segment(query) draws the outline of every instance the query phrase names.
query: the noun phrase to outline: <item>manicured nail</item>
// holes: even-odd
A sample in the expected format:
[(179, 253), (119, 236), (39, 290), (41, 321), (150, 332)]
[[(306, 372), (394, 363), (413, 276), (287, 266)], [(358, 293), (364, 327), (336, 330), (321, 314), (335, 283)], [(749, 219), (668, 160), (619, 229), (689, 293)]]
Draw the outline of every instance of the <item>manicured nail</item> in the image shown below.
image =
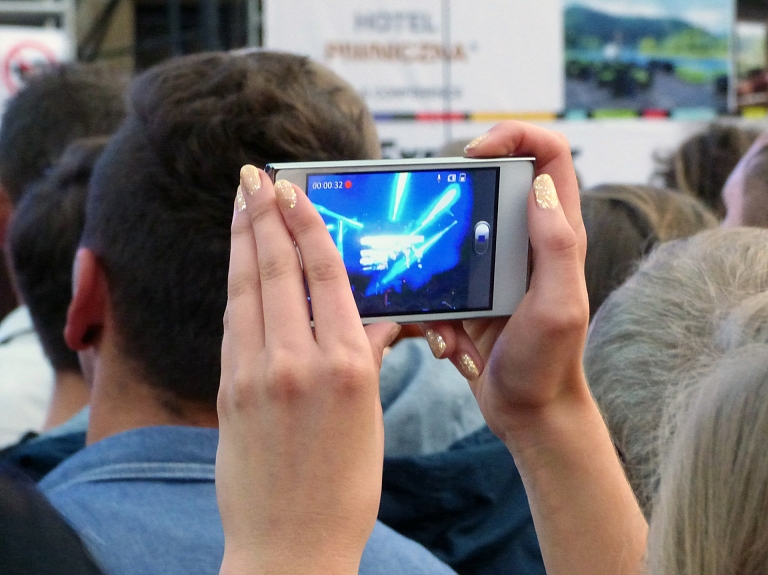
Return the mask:
[(553, 209), (559, 207), (559, 201), (553, 180), (549, 174), (541, 174), (535, 179), (533, 184), (536, 202), (539, 207), (543, 209)]
[(245, 192), (251, 195), (253, 194), (261, 188), (261, 178), (258, 169), (252, 165), (246, 165), (241, 168), (240, 177), (242, 186)]
[(428, 329), (425, 333), (425, 337), (435, 358), (440, 359), (445, 353), (447, 345), (443, 337), (438, 333), (431, 329)]
[(478, 369), (474, 361), (468, 354), (464, 353), (459, 358), (460, 371), (461, 371), (463, 376), (470, 380), (473, 380), (478, 378), (480, 374)]
[(286, 180), (278, 180), (274, 187), (275, 193), (278, 203), (283, 210), (288, 210), (293, 209), (296, 205), (297, 199), (297, 195), (292, 184)]
[(485, 133), (481, 135), (472, 140), (470, 143), (465, 146), (464, 151), (465, 153), (476, 146), (481, 142), (485, 140), (489, 135), (488, 133)]
[(243, 195), (241, 186), (238, 186), (237, 191), (235, 203), (236, 211), (237, 213), (244, 211), (246, 208), (246, 204), (245, 199)]

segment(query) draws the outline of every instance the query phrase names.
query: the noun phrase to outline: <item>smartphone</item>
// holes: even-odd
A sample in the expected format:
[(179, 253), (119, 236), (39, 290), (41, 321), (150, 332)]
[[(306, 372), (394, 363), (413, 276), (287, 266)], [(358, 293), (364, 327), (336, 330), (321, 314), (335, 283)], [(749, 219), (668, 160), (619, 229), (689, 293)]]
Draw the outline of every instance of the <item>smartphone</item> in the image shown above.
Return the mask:
[(425, 159), (293, 163), (272, 163), (265, 168), (272, 180), (285, 179), (303, 188), (323, 218), (345, 264), (356, 303), (364, 323), (387, 320), (405, 323), (511, 315), (527, 289), (529, 273), (529, 239), (525, 206), (534, 175), (534, 158), (467, 159), (463, 158), (429, 158)]

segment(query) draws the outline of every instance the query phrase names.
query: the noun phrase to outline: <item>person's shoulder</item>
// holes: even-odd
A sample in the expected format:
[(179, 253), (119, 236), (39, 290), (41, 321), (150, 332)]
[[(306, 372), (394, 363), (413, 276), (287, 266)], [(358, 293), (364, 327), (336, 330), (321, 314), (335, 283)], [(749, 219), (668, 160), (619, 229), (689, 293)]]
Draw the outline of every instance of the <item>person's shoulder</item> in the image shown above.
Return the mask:
[(138, 485), (143, 482), (154, 482), (173, 481), (181, 483), (185, 480), (198, 482), (213, 481), (215, 459), (218, 436), (217, 430), (212, 429), (178, 426), (153, 426), (129, 430), (105, 438), (86, 447), (62, 463), (40, 482), (41, 489), (51, 498), (59, 491), (71, 490), (91, 483), (96, 489), (108, 490), (110, 484), (125, 482)]
[(454, 570), (446, 564), (441, 561), (425, 548), (419, 544), (401, 535), (377, 520), (373, 531), (364, 550), (359, 571), (360, 575), (455, 575)]
[(215, 433), (168, 426), (136, 429), (105, 438), (87, 447), (64, 462), (38, 484), (48, 499), (82, 537), (106, 571), (137, 575), (156, 573), (171, 575), (190, 572), (215, 573), (223, 551), (223, 537), (216, 500), (214, 480)]

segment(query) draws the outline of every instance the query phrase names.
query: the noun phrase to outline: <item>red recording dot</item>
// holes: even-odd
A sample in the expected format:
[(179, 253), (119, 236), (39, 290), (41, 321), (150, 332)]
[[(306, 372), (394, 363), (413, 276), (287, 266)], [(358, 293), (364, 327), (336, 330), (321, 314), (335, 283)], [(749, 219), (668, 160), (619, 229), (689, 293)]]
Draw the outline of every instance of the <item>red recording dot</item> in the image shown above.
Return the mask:
[(350, 180), (346, 180), (344, 184), (345, 188), (347, 188), (348, 189), (352, 187), (352, 182)]

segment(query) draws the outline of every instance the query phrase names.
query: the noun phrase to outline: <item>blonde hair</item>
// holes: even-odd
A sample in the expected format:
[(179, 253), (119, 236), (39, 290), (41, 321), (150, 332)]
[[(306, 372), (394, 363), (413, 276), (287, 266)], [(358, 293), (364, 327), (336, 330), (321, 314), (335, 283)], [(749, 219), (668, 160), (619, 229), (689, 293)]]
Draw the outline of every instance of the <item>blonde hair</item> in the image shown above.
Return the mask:
[(742, 302), (768, 290), (768, 230), (735, 228), (711, 230), (689, 238), (663, 244), (654, 251), (631, 278), (608, 298), (593, 319), (584, 355), (585, 373), (623, 460), (626, 473), (646, 516), (650, 516), (653, 497), (659, 481), (659, 460), (673, 434), (674, 426), (666, 427), (662, 423), (670, 421), (669, 412), (680, 410), (675, 398), (684, 397), (685, 390), (695, 389), (717, 361), (728, 349), (723, 343), (727, 329), (719, 327)]
[(651, 522), (647, 560), (650, 574), (655, 575), (763, 575), (768, 573), (768, 459), (765, 448), (768, 435), (768, 344), (743, 345), (721, 358), (715, 371), (698, 386), (692, 406), (678, 416), (677, 433), (662, 467), (659, 494)]
[(717, 226), (717, 219), (707, 207), (696, 199), (676, 191), (640, 185), (606, 184), (585, 191), (581, 198), (582, 214), (587, 233), (588, 247), (585, 265), (585, 273), (589, 295), (590, 313), (592, 317), (610, 293), (635, 271), (640, 259), (659, 243), (692, 235)]
[(672, 189), (659, 188), (646, 185), (604, 184), (585, 191), (582, 195), (598, 198), (607, 201), (617, 201), (631, 206), (647, 218), (659, 241), (663, 242), (690, 236), (706, 229), (717, 227), (718, 221), (714, 214), (705, 204), (693, 197)]

